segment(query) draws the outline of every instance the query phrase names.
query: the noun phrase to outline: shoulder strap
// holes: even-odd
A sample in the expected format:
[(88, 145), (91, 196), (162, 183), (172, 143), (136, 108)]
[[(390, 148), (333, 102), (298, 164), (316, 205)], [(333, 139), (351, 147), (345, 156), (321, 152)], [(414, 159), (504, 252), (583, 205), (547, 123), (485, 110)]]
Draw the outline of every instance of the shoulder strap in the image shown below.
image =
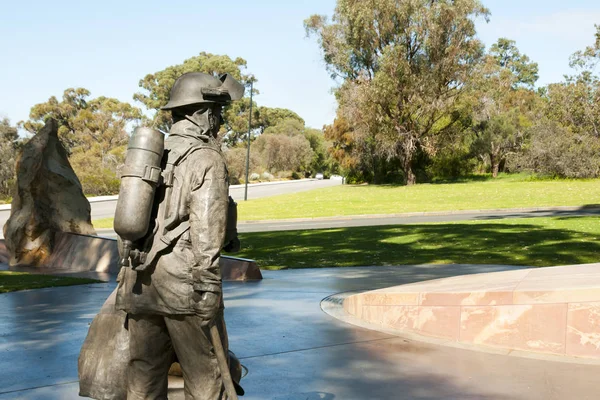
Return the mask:
[[(154, 261), (159, 254), (175, 242), (186, 232), (191, 228), (188, 220), (181, 221), (177, 224), (179, 218), (176, 212), (174, 215), (167, 218), (163, 218), (159, 223), (163, 228), (159, 240), (149, 240), (148, 243), (153, 243), (150, 250), (146, 253), (141, 252), (141, 265), (135, 269), (143, 270)], [(213, 150), (223, 156), (221, 152), (212, 146), (203, 143), (197, 145), (191, 146), (181, 153), (172, 150), (168, 155), (167, 165), (162, 173), (162, 184), (166, 186), (165, 198), (167, 202), (166, 208), (173, 195), (172, 191), (174, 175), (174, 169), (179, 165), (193, 153), (200, 150), (205, 149)], [(176, 201), (178, 202), (178, 195), (176, 195)], [(154, 236), (158, 232), (154, 232)]]
[(143, 260), (140, 260), (143, 264), (139, 267), (135, 269), (139, 270), (144, 270), (148, 265), (152, 263), (159, 254), (160, 253), (167, 248), (186, 232), (190, 229), (190, 225), (188, 221), (183, 221), (174, 229), (161, 236), (159, 241), (156, 241), (148, 253), (142, 253)]
[(174, 167), (179, 165), (193, 153), (199, 150), (203, 149), (207, 149), (212, 150), (223, 156), (221, 152), (217, 149), (212, 146), (205, 144), (192, 145), (190, 142), (190, 145), (184, 152), (180, 153), (176, 151), (171, 150), (168, 156), (167, 164), (164, 170), (161, 175), (162, 177), (162, 181), (167, 187), (172, 186), (172, 182), (174, 173)]

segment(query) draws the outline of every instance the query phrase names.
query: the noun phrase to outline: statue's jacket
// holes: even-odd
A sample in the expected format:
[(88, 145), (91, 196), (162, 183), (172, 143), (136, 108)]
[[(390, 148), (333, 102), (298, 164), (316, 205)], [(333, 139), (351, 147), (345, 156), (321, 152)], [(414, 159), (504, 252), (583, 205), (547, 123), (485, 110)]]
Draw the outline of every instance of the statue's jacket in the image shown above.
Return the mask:
[[(166, 140), (164, 162), (169, 156), (187, 154), (173, 169), (171, 190), (163, 185), (157, 190), (153, 219), (150, 229), (152, 233), (143, 245), (146, 249), (161, 248), (157, 255), (136, 268), (122, 268), (117, 279), (118, 283), (116, 308), (132, 314), (159, 314), (166, 315), (183, 314), (210, 315), (210, 310), (203, 309), (204, 303), (193, 300), (202, 296), (193, 296), (195, 292), (221, 292), (221, 277), (219, 264), (220, 252), (225, 238), (228, 208), (228, 174), (225, 162), (217, 144), (211, 139), (198, 133), (194, 124), (184, 120), (173, 125), (169, 136)], [(178, 229), (182, 234), (169, 240), (166, 247), (164, 238)], [(170, 221), (167, 228), (166, 220)]]

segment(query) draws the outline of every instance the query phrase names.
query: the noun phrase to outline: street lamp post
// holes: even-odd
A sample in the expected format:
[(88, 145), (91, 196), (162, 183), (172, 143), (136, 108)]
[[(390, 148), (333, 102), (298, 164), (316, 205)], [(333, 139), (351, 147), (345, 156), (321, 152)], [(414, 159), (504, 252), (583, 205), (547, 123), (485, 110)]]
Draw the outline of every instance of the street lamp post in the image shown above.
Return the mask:
[(248, 186), (249, 174), (250, 150), (251, 135), (252, 113), (253, 86), (253, 79), (250, 82), (250, 95), (249, 122), (248, 126), (247, 145), (246, 169), (245, 174), (245, 184), (244, 201), (248, 200), (247, 199)]

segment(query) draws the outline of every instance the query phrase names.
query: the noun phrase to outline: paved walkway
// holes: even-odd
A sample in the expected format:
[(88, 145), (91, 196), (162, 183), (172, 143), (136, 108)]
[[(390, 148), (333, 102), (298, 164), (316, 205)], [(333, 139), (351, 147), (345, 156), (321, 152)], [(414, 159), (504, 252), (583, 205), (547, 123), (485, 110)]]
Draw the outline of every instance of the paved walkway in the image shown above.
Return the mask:
[[(321, 311), (321, 300), (334, 293), (372, 289), (461, 274), (509, 270), (504, 266), (448, 266), (418, 266), (264, 271), (265, 278), (262, 282), (225, 284), (226, 315), (232, 348), (250, 371), (242, 382), (247, 394), (243, 399), (266, 400), (471, 399), (597, 399), (600, 392), (600, 366), (546, 361), (485, 353), (428, 344), (347, 324)], [(77, 399), (77, 357), (91, 320), (114, 287), (113, 283), (35, 290), (0, 295), (0, 399)], [(181, 392), (176, 392), (169, 398), (181, 398)]]

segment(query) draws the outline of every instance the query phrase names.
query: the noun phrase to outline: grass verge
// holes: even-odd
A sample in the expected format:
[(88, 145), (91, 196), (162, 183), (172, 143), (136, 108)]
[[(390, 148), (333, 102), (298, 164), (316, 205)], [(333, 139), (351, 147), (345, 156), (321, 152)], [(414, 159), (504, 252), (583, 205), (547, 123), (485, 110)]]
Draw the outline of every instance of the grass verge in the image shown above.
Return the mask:
[(379, 214), (463, 210), (502, 209), (534, 207), (569, 206), (580, 206), (597, 204), (600, 198), (600, 180), (574, 180), (534, 181), (523, 175), (506, 175), (496, 180), (473, 181), (461, 183), (421, 184), (413, 186), (373, 185), (346, 185), (246, 201), (238, 201), (238, 214), (240, 220), (263, 220)]
[(29, 289), (36, 289), (50, 287), (67, 286), (96, 283), (102, 283), (102, 281), (84, 278), (62, 277), (49, 275), (31, 274), (22, 272), (0, 271), (0, 293), (10, 292)]
[(435, 263), (494, 264), (536, 266), (551, 266), (600, 262), (600, 225), (597, 217), (541, 218), (472, 221), (438, 224), (423, 224), (277, 232), (241, 233), (242, 251), (234, 256), (255, 259), (263, 269), (400, 265)]
[[(463, 210), (503, 209), (534, 207), (569, 206), (582, 206), (596, 205), (600, 196), (600, 179), (590, 180), (532, 180), (531, 176), (520, 174), (514, 175), (501, 175), (496, 179), (490, 179), (486, 176), (461, 182), (429, 184), (421, 184), (413, 186), (376, 185), (346, 185), (238, 202), (238, 217), (240, 221), (330, 217), (341, 216)], [(100, 229), (113, 227), (113, 217), (93, 221), (94, 227)]]
[(114, 218), (110, 217), (110, 218), (97, 219), (97, 220), (92, 221), (93, 225), (95, 229), (112, 229), (113, 227)]

